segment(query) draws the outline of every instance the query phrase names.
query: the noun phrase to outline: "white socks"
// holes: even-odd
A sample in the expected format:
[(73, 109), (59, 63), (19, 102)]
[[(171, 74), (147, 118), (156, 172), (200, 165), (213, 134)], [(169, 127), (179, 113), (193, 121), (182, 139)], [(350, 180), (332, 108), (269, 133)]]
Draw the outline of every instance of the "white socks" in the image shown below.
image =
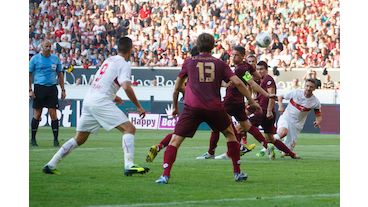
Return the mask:
[(273, 135), (274, 139), (280, 139), (280, 136), (277, 134), (275, 134)]
[(124, 134), (122, 137), (122, 146), (124, 153), (124, 163), (125, 169), (127, 169), (133, 166), (134, 162), (134, 135), (132, 134)]
[(47, 164), (51, 169), (55, 169), (58, 162), (70, 152), (75, 148), (79, 146), (74, 138), (71, 138), (61, 146), (61, 147), (55, 154), (52, 158)]

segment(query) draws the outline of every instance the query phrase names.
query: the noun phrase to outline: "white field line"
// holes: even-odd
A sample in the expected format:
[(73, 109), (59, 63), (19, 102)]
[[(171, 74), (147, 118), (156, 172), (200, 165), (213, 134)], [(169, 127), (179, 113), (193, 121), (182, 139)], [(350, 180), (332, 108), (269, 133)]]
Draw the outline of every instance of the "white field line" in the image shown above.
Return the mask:
[[(31, 152), (32, 151), (37, 151), (35, 152), (40, 151), (56, 151), (59, 149), (57, 148), (46, 148), (44, 149), (32, 149), (28, 150)], [(89, 148), (85, 147), (87, 148), (80, 148), (76, 149), (79, 151), (80, 150), (84, 151), (95, 150), (103, 150), (108, 148)]]
[(222, 202), (233, 202), (237, 201), (258, 200), (269, 200), (290, 199), (311, 198), (317, 198), (315, 197), (322, 198), (338, 197), (340, 196), (339, 192), (334, 194), (323, 194), (301, 195), (291, 195), (271, 196), (267, 196), (259, 198), (255, 197), (241, 198), (236, 198), (205, 200), (201, 200), (183, 201), (173, 202), (151, 203), (140, 203), (121, 205), (99, 205), (87, 206), (90, 207), (125, 207), (146, 206), (168, 206), (194, 204), (208, 204)]

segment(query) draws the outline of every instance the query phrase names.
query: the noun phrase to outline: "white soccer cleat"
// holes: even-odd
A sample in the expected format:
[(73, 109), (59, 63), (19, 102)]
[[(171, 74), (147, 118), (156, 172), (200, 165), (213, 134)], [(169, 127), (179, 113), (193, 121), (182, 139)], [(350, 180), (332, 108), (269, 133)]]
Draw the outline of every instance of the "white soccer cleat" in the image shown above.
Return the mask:
[(204, 159), (214, 159), (215, 157), (215, 156), (210, 154), (207, 152), (202, 155), (195, 158), (200, 160)]
[(267, 151), (267, 153), (268, 157), (272, 160), (275, 160), (276, 156), (275, 153), (275, 149), (274, 145), (270, 144), (268, 144), (268, 147), (266, 151)]
[(231, 158), (226, 154), (228, 153), (223, 153), (223, 154), (216, 156), (215, 159), (222, 160), (228, 160)]

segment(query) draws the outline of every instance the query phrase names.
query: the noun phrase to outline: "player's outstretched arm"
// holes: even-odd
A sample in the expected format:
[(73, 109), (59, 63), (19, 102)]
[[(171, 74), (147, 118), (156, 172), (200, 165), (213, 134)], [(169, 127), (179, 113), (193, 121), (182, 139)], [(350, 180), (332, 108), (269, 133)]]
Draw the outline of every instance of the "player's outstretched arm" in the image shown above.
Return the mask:
[(230, 81), (234, 84), (241, 93), (242, 95), (246, 97), (250, 105), (256, 108), (256, 109), (261, 111), (262, 110), (258, 103), (256, 103), (252, 97), (250, 92), (246, 87), (244, 83), (238, 78), (239, 77), (235, 75), (231, 77), (230, 76)]
[(136, 106), (141, 118), (144, 118), (145, 116), (145, 111), (142, 107), (140, 103), (136, 97), (136, 96), (132, 87), (131, 86), (131, 82), (129, 81), (124, 81), (122, 84), (122, 88), (123, 88), (125, 92), (128, 97), (133, 103)]
[(266, 91), (260, 86), (252, 79), (246, 82), (257, 92), (261, 94), (266, 97), (275, 97), (275, 94), (270, 94)]

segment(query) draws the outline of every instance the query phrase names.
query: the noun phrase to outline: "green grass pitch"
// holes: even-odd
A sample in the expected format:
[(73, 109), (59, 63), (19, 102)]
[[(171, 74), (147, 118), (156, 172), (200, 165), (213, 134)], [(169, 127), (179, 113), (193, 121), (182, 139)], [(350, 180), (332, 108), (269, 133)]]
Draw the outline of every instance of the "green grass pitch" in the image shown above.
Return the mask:
[[(252, 137), (248, 138), (249, 142), (258, 144), (256, 149), (242, 157), (241, 169), (246, 171), (249, 176), (247, 182), (237, 183), (233, 180), (231, 160), (196, 160), (195, 157), (201, 155), (208, 149), (209, 131), (198, 131), (193, 139), (187, 139), (179, 149), (177, 158), (172, 170), (171, 177), (168, 185), (159, 185), (153, 182), (162, 174), (162, 166), (163, 150), (159, 154), (153, 163), (145, 163), (145, 156), (150, 146), (158, 141), (170, 131), (145, 130), (137, 130), (135, 146), (135, 163), (151, 168), (149, 174), (127, 177), (123, 175), (123, 153), (121, 147), (121, 134), (116, 129), (108, 133), (101, 129), (98, 134), (90, 136), (89, 140), (82, 146), (75, 150), (59, 163), (58, 167), (62, 175), (46, 175), (41, 172), (43, 165), (48, 162), (57, 149), (52, 146), (52, 130), (48, 127), (39, 129), (37, 136), (39, 147), (29, 149), (29, 203), (31, 207), (56, 207), (63, 206), (68, 207), (81, 206), (99, 207), (140, 206), (220, 206), (284, 207), (288, 206), (315, 207), (340, 206), (340, 170), (339, 135), (303, 134), (299, 137), (296, 152), (301, 156), (303, 160), (281, 159), (277, 153), (277, 160), (271, 161), (267, 157), (259, 158), (254, 155), (261, 147)], [(76, 133), (74, 128), (61, 128), (59, 137), (62, 144)], [(217, 150), (217, 154), (223, 153), (226, 149), (225, 137), (221, 137)]]

